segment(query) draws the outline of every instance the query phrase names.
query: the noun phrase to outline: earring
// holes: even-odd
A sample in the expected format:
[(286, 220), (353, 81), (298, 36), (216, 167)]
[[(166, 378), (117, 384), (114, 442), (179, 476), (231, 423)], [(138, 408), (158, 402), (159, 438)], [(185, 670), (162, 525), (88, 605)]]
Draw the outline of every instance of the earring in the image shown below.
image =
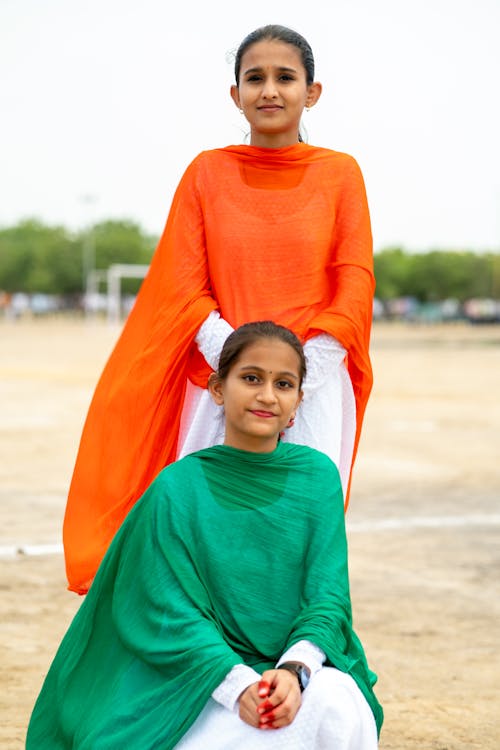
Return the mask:
[(244, 115), (242, 114), (244, 114), (243, 109), (240, 108), (239, 110), (240, 114)]
[(308, 112), (309, 112), (311, 108), (310, 106), (306, 106), (305, 108), (307, 113)]

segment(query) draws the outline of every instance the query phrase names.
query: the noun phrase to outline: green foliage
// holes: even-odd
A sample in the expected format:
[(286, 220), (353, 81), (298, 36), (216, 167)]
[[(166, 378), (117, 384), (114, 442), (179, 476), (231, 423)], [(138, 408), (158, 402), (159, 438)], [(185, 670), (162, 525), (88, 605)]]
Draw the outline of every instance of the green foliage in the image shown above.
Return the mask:
[(114, 263), (149, 264), (155, 243), (143, 233), (139, 225), (130, 221), (108, 221), (97, 224), (91, 229), (95, 245), (96, 267), (100, 269), (106, 269)]
[[(110, 265), (118, 263), (148, 265), (151, 259), (156, 243), (155, 239), (144, 234), (138, 224), (125, 220), (109, 220), (95, 225), (86, 233), (82, 233), (80, 237), (81, 244), (85, 251), (85, 245), (95, 254), (94, 261), (94, 268), (106, 270)], [(137, 293), (141, 283), (141, 279), (123, 279), (121, 285), (123, 293)]]
[[(21, 222), (15, 226), (0, 230), (0, 290), (11, 292), (62, 294), (82, 293), (84, 285), (84, 267), (106, 270), (113, 263), (149, 264), (156, 243), (155, 239), (143, 233), (138, 225), (129, 221), (108, 221), (100, 223), (86, 231), (74, 235), (62, 226), (50, 227), (32, 218)], [(136, 291), (140, 282), (132, 280), (123, 283), (124, 291)]]
[(405, 296), (409, 294), (408, 290), (411, 285), (408, 280), (409, 270), (408, 257), (400, 248), (389, 248), (375, 255), (374, 261), (376, 282), (377, 282), (376, 294), (380, 299), (385, 300), (392, 299), (401, 296)]
[(25, 220), (16, 226), (0, 231), (0, 287), (6, 291), (23, 291), (27, 292), (64, 293), (73, 291), (81, 282), (81, 270), (76, 242), (63, 227), (48, 227), (35, 220)]
[(500, 255), (474, 253), (470, 251), (443, 251), (435, 250), (425, 253), (408, 254), (399, 248), (390, 248), (375, 254), (374, 262), (377, 285), (376, 295), (383, 301), (398, 297), (411, 296), (422, 302), (433, 302), (446, 299), (455, 299), (461, 302), (471, 298), (500, 297)]

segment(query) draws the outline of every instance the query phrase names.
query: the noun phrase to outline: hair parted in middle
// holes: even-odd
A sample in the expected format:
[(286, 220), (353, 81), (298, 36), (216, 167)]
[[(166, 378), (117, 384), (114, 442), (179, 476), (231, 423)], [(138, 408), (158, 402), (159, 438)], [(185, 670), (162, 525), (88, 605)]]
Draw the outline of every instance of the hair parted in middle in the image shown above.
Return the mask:
[(294, 30), (284, 26), (276, 24), (269, 24), (255, 30), (246, 36), (238, 48), (235, 57), (235, 66), (234, 70), (236, 85), (239, 85), (241, 62), (243, 55), (253, 44), (266, 40), (274, 40), (283, 42), (296, 47), (300, 54), (301, 58), (306, 74), (306, 81), (308, 86), (314, 82), (315, 68), (314, 56), (310, 45), (304, 37)]

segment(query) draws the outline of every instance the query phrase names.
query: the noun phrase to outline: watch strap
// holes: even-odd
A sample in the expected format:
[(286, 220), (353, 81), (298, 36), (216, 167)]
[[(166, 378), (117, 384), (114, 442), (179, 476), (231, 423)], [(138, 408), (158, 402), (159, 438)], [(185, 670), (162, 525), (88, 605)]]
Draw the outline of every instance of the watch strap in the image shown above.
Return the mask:
[(285, 662), (276, 667), (279, 669), (284, 669), (296, 675), (299, 685), (301, 692), (305, 689), (308, 681), (308, 670), (302, 665), (297, 663), (289, 662)]

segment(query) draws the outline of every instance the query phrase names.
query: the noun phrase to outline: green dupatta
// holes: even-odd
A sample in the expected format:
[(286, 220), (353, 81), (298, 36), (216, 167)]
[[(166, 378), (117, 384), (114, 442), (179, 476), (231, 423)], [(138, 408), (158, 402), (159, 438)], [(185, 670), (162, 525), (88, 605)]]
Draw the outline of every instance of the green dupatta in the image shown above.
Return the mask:
[(106, 554), (94, 582), (58, 650), (32, 714), (26, 745), (28, 750), (109, 750), (127, 747), (137, 750), (172, 749), (198, 716), (213, 691), (235, 664), (244, 662), (260, 671), (273, 666), (286, 649), (301, 639), (309, 639), (326, 652), (328, 663), (352, 675), (368, 701), (380, 730), (383, 713), (371, 689), (377, 678), (368, 668), (362, 647), (352, 629), (342, 491), (336, 468), (326, 456), (306, 447), (280, 443), (274, 452), (261, 455), (220, 445), (191, 455), (163, 470), (126, 518)]

